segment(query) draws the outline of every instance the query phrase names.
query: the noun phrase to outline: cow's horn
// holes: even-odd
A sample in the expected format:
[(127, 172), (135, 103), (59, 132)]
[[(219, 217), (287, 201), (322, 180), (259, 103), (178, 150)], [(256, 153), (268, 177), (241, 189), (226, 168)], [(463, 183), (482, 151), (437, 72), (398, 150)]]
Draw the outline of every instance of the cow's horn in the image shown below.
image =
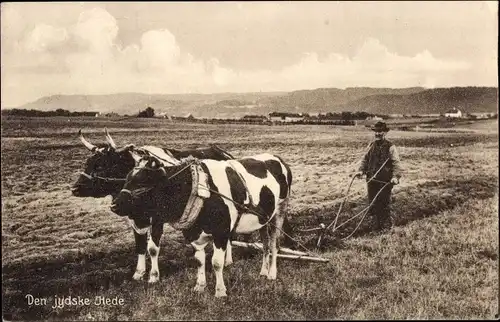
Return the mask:
[(80, 129), (78, 133), (80, 139), (86, 148), (93, 152), (93, 151), (97, 149), (97, 146), (94, 145), (87, 141), (83, 136)]
[(109, 134), (107, 129), (105, 126), (105, 129), (106, 139), (110, 146), (114, 149), (118, 148), (117, 147), (116, 144)]

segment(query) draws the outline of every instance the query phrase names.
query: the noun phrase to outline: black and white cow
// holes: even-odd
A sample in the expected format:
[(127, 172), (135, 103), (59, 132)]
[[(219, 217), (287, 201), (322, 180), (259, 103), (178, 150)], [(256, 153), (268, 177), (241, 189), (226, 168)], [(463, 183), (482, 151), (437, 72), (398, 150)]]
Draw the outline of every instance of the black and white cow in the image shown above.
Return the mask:
[[(226, 249), (232, 233), (249, 233), (259, 230), (264, 250), (260, 274), (272, 280), (277, 278), (277, 240), (284, 221), (291, 189), (292, 175), (290, 168), (278, 157), (267, 153), (235, 160), (218, 161), (214, 160), (198, 160), (203, 173), (207, 176), (206, 185), (210, 192), (204, 201), (198, 216), (191, 225), (182, 230), (184, 237), (195, 249), (195, 257), (199, 263), (195, 291), (202, 292), (206, 286), (205, 265), (205, 246), (212, 240), (214, 247), (212, 262), (216, 278), (216, 297), (227, 296), (222, 274)], [(138, 167), (129, 173), (123, 189), (113, 201), (111, 210), (121, 216), (128, 216), (138, 229), (152, 229), (151, 234), (152, 239), (148, 244), (150, 254), (158, 255), (160, 239), (163, 225), (158, 223), (175, 223), (180, 221), (193, 190), (193, 175), (186, 163), (165, 168), (155, 157), (149, 157), (140, 162)], [(150, 276), (159, 276), (157, 257), (152, 266)]]
[[(181, 159), (190, 156), (207, 159), (222, 160), (234, 159), (229, 153), (213, 145), (209, 147), (184, 150), (171, 149), (148, 146), (136, 147), (132, 144), (119, 148), (106, 130), (107, 145), (96, 146), (85, 139), (79, 130), (79, 137), (85, 147), (94, 153), (86, 161), (85, 169), (71, 189), (74, 196), (83, 197), (93, 197), (98, 198), (110, 195), (114, 198), (120, 191), (124, 185), (126, 176), (134, 167), (141, 154), (154, 155), (166, 166), (179, 164)], [(133, 278), (138, 280), (143, 277), (146, 267), (145, 260), (149, 231), (141, 230), (131, 221), (131, 225), (134, 230), (135, 242), (135, 250), (138, 257), (137, 266)], [(229, 243), (226, 265), (232, 264), (231, 246)], [(163, 224), (155, 223), (152, 228), (153, 231), (163, 230)], [(148, 281), (157, 282), (158, 277), (153, 274)], [(158, 258), (155, 254), (150, 253), (153, 262)]]

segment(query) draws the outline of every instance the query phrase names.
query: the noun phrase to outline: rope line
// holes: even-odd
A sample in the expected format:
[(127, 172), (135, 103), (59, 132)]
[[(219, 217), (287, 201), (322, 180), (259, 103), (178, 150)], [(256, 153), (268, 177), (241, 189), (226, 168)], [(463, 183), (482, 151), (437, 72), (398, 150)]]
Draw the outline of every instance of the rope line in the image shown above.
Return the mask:
[[(239, 203), (228, 197), (224, 195), (219, 192), (205, 186), (201, 185), (200, 186), (200, 187), (205, 189), (216, 194), (217, 194), (222, 197), (241, 207), (255, 215), (259, 217), (264, 218), (261, 214), (254, 210), (249, 208), (244, 205)], [(303, 248), (308, 254), (308, 255), (312, 255), (315, 253), (309, 249), (304, 245), (285, 232), (284, 233), (283, 229), (279, 228), (271, 222), (271, 221), (274, 216), (271, 216), (263, 226), (267, 225), (271, 225), (278, 230), (284, 235), (291, 239), (292, 240), (299, 246)]]

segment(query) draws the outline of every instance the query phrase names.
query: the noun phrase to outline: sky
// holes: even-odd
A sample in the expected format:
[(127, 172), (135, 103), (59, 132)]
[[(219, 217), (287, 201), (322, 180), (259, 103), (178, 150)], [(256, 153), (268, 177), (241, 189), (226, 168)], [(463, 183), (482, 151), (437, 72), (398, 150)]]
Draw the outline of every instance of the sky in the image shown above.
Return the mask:
[(498, 86), (497, 61), (498, 1), (408, 2), (281, 1), (276, 2), (75, 2), (1, 3), (1, 108), (20, 106), (44, 96), (63, 94), (104, 94), (126, 92), (136, 92), (154, 94), (288, 91), (329, 87), (403, 87)]

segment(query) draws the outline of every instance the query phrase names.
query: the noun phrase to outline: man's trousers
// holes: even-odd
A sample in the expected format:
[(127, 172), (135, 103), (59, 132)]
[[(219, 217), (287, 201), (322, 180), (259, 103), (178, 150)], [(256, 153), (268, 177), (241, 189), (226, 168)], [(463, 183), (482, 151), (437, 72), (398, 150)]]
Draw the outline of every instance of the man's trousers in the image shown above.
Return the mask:
[[(392, 221), (390, 205), (392, 189), (393, 185), (390, 183), (383, 187), (387, 183), (373, 180), (369, 182), (368, 181), (367, 185), (369, 204), (373, 203), (370, 208), (368, 213), (372, 219), (373, 227), (375, 230), (379, 230), (393, 227), (392, 226)], [(376, 197), (375, 201), (372, 200)]]

